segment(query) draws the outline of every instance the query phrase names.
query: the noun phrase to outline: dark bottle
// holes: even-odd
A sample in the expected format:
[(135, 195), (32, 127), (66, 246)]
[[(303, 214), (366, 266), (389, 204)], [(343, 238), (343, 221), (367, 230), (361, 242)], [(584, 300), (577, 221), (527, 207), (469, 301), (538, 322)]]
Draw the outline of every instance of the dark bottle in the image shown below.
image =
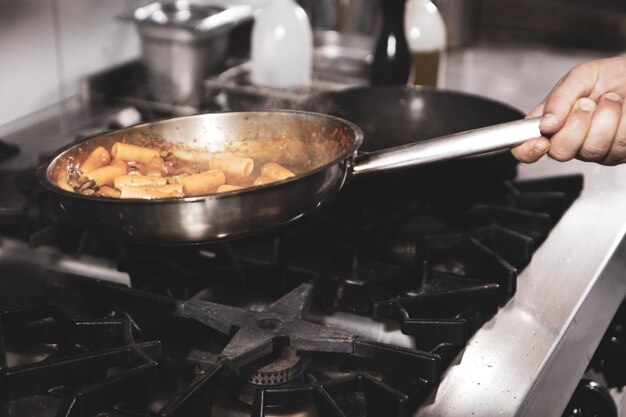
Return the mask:
[(405, 0), (379, 0), (383, 16), (383, 23), (381, 32), (376, 44), (374, 52), (374, 60), (371, 70), (371, 83), (374, 85), (405, 85), (408, 81), (410, 70), (410, 53), (404, 30)]

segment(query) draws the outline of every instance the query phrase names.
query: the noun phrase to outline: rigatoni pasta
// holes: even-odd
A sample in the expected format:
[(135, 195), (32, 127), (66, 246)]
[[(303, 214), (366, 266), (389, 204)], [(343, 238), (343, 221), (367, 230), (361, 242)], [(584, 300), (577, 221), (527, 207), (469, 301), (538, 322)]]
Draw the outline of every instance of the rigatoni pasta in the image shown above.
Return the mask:
[(120, 198), (121, 196), (121, 191), (115, 188), (108, 186), (101, 186), (95, 193), (96, 194), (94, 195), (103, 197)]
[(113, 185), (115, 178), (125, 175), (128, 172), (124, 168), (118, 165), (107, 165), (88, 172), (84, 174), (81, 178), (83, 182), (93, 181), (96, 186), (100, 187), (104, 186)]
[(163, 185), (167, 184), (167, 179), (159, 176), (151, 176), (138, 174), (136, 175), (123, 175), (119, 176), (114, 179), (114, 187), (119, 188), (122, 186), (136, 186), (159, 185)]
[(153, 146), (141, 146), (120, 141), (106, 146), (98, 146), (94, 149), (88, 150), (79, 149), (77, 155), (68, 156), (57, 162), (53, 172), (53, 181), (64, 190), (96, 197), (130, 199), (155, 199), (188, 197), (231, 192), (254, 186), (263, 185), (287, 179), (296, 175), (296, 170), (289, 166), (284, 166), (284, 157), (269, 161), (265, 157), (272, 152), (267, 151), (256, 160), (241, 154), (234, 155), (221, 153), (217, 154), (204, 150), (187, 149), (180, 147), (176, 148), (164, 142)]
[(263, 176), (259, 176), (254, 180), (253, 185), (257, 186), (264, 185), (272, 183), (276, 181), (272, 178), (267, 177)]
[(184, 196), (182, 184), (168, 184), (164, 185), (131, 186), (124, 186), (120, 187), (121, 195), (122, 199), (134, 198), (132, 199), (154, 199), (171, 198), (182, 197)]
[(286, 168), (279, 164), (274, 162), (271, 162), (264, 164), (261, 170), (261, 176), (272, 179), (278, 181), (286, 179), (295, 176), (295, 174)]
[(159, 157), (160, 153), (158, 150), (119, 142), (113, 145), (111, 149), (111, 154), (113, 158), (122, 160), (128, 162), (149, 163), (154, 157)]
[(182, 184), (185, 195), (195, 196), (207, 194), (215, 190), (220, 186), (225, 184), (225, 176), (223, 172), (217, 169), (213, 169), (196, 174), (180, 177), (177, 183)]
[(245, 187), (234, 185), (229, 184), (226, 184), (222, 185), (217, 188), (217, 192), (220, 193), (235, 191), (243, 189)]
[(220, 156), (214, 158), (209, 161), (209, 167), (212, 169), (217, 169), (223, 171), (225, 175), (231, 175), (237, 177), (246, 177), (250, 175), (254, 168), (254, 162), (251, 158), (247, 158), (234, 156)]
[(114, 159), (110, 162), (110, 166), (117, 166), (121, 167), (128, 172), (129, 170), (129, 165), (124, 161), (118, 159)]
[(82, 163), (80, 167), (81, 171), (85, 172), (89, 172), (98, 168), (100, 168), (109, 164), (111, 160), (110, 154), (103, 146), (99, 146), (93, 151), (89, 155), (86, 160)]

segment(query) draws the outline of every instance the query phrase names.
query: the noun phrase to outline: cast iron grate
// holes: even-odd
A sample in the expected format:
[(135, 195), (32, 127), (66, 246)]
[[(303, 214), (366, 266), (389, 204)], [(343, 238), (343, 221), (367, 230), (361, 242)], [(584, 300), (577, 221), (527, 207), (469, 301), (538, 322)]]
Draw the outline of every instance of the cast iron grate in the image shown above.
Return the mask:
[[(217, 282), (235, 281), (244, 286), (266, 283), (279, 276), (278, 282), (317, 278), (320, 303), (325, 311), (340, 311), (382, 319), (396, 319), (403, 331), (419, 332), (419, 347), (430, 349), (442, 342), (460, 345), (515, 293), (518, 273), (530, 262), (533, 252), (546, 238), (550, 230), (582, 190), (582, 176), (575, 175), (527, 181), (506, 181), (486, 193), (483, 189), (472, 202), (461, 201), (451, 207), (448, 199), (444, 207), (414, 199), (379, 199), (375, 201), (363, 201), (361, 192), (352, 194), (348, 191), (334, 205), (321, 210), (294, 227), (256, 238), (202, 248), (199, 252), (210, 252), (214, 257), (204, 257), (200, 275), (188, 266), (189, 251), (182, 252), (186, 256), (168, 256), (162, 249), (155, 258), (153, 273), (145, 278), (141, 272), (153, 249), (128, 248), (119, 268), (130, 272), (137, 287), (160, 289), (164, 294), (176, 294), (180, 286), (165, 271), (169, 262), (188, 268), (186, 289), (193, 288), (197, 291), (205, 282), (206, 271), (213, 265), (212, 279)], [(227, 253), (230, 262), (223, 263)]]
[[(57, 408), (56, 415), (73, 416), (113, 415), (170, 416), (209, 415), (215, 407), (232, 407), (231, 402), (247, 405), (249, 415), (264, 415), (265, 407), (295, 408), (312, 407), (330, 416), (353, 415), (354, 407), (365, 407), (370, 415), (378, 415), (385, 410), (396, 410), (396, 415), (403, 415), (411, 403), (439, 378), (441, 358), (451, 353), (442, 347), (432, 352), (422, 352), (354, 338), (344, 345), (343, 332), (335, 332), (307, 321), (299, 321), (300, 326), (316, 328), (340, 336), (341, 343), (316, 345), (310, 341), (320, 340), (316, 332), (308, 342), (299, 333), (280, 333), (273, 339), (274, 349), (284, 349), (284, 337), (290, 337), (294, 346), (299, 339), (302, 356), (309, 354), (304, 372), (293, 381), (264, 390), (239, 377), (242, 364), (251, 365), (257, 357), (230, 356), (226, 353), (243, 345), (233, 342), (237, 336), (219, 334), (206, 326), (197, 327), (195, 320), (205, 321), (193, 305), (199, 303), (204, 308), (211, 303), (199, 300), (179, 301), (100, 281), (64, 275), (50, 275), (46, 282), (28, 282), (20, 285), (39, 285), (37, 295), (27, 294), (26, 299), (9, 301), (1, 309), (0, 372), (4, 415), (21, 416), (22, 411), (44, 406)], [(275, 303), (274, 310), (284, 318), (295, 300), (296, 312), (301, 311), (311, 298), (313, 285), (304, 283)], [(219, 317), (228, 317), (235, 307), (213, 305)], [(253, 318), (251, 330), (274, 330), (271, 326), (255, 327), (256, 318), (249, 310), (236, 309)], [(356, 400), (345, 398), (354, 395), (361, 399), (358, 405), (348, 406)], [(23, 301), (31, 304), (17, 308)]]
[[(580, 175), (533, 181), (508, 181), (477, 191), (471, 201), (426, 202), (403, 195), (371, 200), (360, 190), (347, 190), (340, 198), (298, 223), (266, 235), (232, 242), (189, 248), (120, 247), (119, 269), (130, 271), (133, 289), (85, 278), (51, 274), (40, 282), (4, 278), (0, 283), (0, 362), (1, 416), (46, 415), (41, 408), (56, 409), (56, 415), (77, 416), (109, 415), (113, 416), (264, 415), (277, 410), (283, 413), (332, 416), (411, 416), (472, 334), (516, 292), (518, 271), (529, 263), (533, 253), (583, 187)], [(390, 330), (381, 336), (376, 329)]]
[(26, 168), (22, 170), (8, 169), (0, 169), (0, 232), (3, 236), (16, 238), (25, 241), (33, 248), (45, 245), (55, 246), (66, 252), (82, 251), (85, 243), (90, 244), (89, 240), (90, 236), (88, 232), (71, 222), (56, 202), (51, 199), (49, 194), (37, 183), (35, 168)]

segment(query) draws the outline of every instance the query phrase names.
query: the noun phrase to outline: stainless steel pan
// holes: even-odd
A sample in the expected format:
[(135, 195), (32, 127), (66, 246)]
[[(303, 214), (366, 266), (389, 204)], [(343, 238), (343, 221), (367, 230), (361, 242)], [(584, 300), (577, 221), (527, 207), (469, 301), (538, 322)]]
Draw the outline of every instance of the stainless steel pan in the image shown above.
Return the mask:
[[(55, 195), (70, 218), (85, 226), (122, 239), (151, 244), (182, 244), (207, 242), (256, 233), (296, 219), (313, 210), (339, 191), (350, 177), (427, 164), (509, 148), (539, 134), (539, 119), (522, 120), (360, 155), (356, 152), (364, 139), (361, 129), (349, 121), (322, 114), (292, 111), (267, 111), (207, 114), (177, 118), (139, 125), (88, 139), (58, 152), (51, 161), (41, 166), (38, 172), (39, 181)], [(79, 148), (90, 149), (122, 140), (131, 143), (153, 138), (185, 146), (213, 151), (245, 154), (253, 158), (271, 154), (273, 159), (286, 163), (299, 163), (303, 168), (303, 173), (289, 180), (229, 193), (167, 200), (124, 200), (86, 196), (62, 190), (51, 181), (52, 170), (59, 159), (77, 153)]]

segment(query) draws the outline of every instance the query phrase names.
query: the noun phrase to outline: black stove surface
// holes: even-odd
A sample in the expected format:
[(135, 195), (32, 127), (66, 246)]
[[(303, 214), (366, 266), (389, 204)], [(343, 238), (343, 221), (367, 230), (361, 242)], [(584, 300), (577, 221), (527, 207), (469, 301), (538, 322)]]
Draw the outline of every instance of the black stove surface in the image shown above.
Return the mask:
[[(533, 253), (582, 189), (582, 176), (571, 176), (519, 182), (504, 177), (487, 182), (469, 175), (445, 174), (445, 167), (439, 171), (418, 170), (398, 180), (398, 176), (383, 176), (353, 183), (338, 198), (298, 222), (260, 236), (208, 245), (188, 247), (151, 247), (121, 244), (65, 224), (68, 220), (36, 209), (37, 226), (27, 219), (23, 230), (5, 229), (32, 242), (57, 243), (63, 250), (116, 258), (119, 270), (129, 272), (132, 288), (89, 278), (57, 273), (26, 274), (19, 268), (4, 268), (0, 284), (0, 415), (12, 416), (280, 416), (410, 416), (425, 400), (472, 334), (515, 294), (518, 272), (530, 262)], [(425, 179), (438, 178), (433, 186), (425, 186)]]

